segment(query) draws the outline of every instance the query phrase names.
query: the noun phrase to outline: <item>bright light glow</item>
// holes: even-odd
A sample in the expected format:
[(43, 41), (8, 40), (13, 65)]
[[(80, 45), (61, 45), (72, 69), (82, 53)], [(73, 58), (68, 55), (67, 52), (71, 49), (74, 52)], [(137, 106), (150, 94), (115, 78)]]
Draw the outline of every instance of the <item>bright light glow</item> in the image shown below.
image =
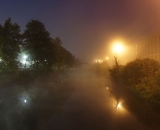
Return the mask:
[(107, 90), (110, 88), (106, 87)]
[(106, 61), (107, 60), (110, 58), (106, 57)]
[(22, 63), (25, 64), (26, 64), (26, 60), (23, 60)]
[(113, 51), (116, 53), (122, 53), (124, 50), (124, 46), (119, 42), (117, 42), (113, 47)]
[(26, 101), (28, 100), (24, 100), (24, 103), (28, 102)]
[(24, 54), (23, 53), (21, 63), (26, 64), (28, 56)]
[(120, 103), (117, 104), (117, 109), (118, 109), (122, 108), (122, 104)]
[(125, 107), (123, 105), (124, 101), (121, 99), (117, 99), (119, 100), (112, 98), (112, 102), (110, 103), (113, 103), (113, 111), (116, 116), (120, 116), (120, 117), (125, 115), (128, 114), (127, 108), (126, 110)]
[(24, 54), (23, 56), (23, 60), (24, 58), (26, 60), (28, 56)]
[(100, 60), (95, 60), (95, 63), (102, 63), (104, 61)]
[(114, 101), (113, 104), (117, 109), (122, 109), (123, 107), (121, 102)]

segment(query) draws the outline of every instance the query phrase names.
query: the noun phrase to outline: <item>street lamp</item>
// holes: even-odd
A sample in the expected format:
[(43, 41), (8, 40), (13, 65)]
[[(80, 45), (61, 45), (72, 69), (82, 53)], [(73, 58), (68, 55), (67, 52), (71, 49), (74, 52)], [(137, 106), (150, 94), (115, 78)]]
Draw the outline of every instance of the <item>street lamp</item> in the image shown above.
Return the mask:
[(124, 51), (125, 47), (121, 41), (117, 41), (115, 42), (114, 43), (112, 49), (115, 61), (116, 64), (118, 64), (118, 59), (117, 61), (118, 56), (120, 56)]
[(124, 49), (123, 45), (119, 43), (116, 43), (113, 47), (113, 51), (116, 53), (122, 53)]
[(122, 42), (118, 42), (120, 41), (116, 42), (115, 43), (113, 46), (113, 51), (116, 58), (117, 58), (117, 56), (123, 52), (124, 52), (124, 44), (123, 46)]
[(22, 59), (23, 57), (23, 62), (22, 63), (24, 64), (24, 68), (26, 68), (26, 61), (28, 57), (27, 55), (23, 54)]
[(104, 61), (100, 60), (95, 60), (95, 63), (102, 63)]
[(24, 58), (26, 60), (28, 56), (24, 54), (23, 56), (23, 60)]

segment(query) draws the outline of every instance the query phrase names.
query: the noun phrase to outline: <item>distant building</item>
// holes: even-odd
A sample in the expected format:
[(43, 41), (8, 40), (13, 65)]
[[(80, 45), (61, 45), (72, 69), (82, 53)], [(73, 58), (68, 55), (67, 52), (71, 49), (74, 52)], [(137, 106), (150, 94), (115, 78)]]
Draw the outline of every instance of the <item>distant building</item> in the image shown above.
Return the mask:
[(140, 53), (140, 58), (148, 58), (156, 60), (160, 62), (160, 31), (157, 31), (159, 32), (153, 34), (148, 37), (143, 41), (141, 49), (138, 51), (142, 53)]

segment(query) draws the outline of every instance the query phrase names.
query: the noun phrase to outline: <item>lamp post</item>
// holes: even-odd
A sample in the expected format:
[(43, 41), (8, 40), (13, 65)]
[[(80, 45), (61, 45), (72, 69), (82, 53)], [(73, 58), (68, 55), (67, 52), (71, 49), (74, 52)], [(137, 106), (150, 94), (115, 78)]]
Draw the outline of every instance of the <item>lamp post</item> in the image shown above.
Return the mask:
[(113, 49), (114, 56), (115, 60), (115, 63), (118, 63), (117, 57), (121, 54), (122, 54), (123, 51), (124, 53), (124, 46), (122, 42), (118, 41), (119, 42), (115, 42), (112, 49)]
[(123, 52), (124, 48), (122, 44), (120, 43), (116, 43), (113, 47), (113, 51), (116, 55), (117, 58), (117, 55)]
[(23, 59), (24, 68), (26, 68), (26, 61), (28, 57), (28, 56), (24, 54), (22, 57)]

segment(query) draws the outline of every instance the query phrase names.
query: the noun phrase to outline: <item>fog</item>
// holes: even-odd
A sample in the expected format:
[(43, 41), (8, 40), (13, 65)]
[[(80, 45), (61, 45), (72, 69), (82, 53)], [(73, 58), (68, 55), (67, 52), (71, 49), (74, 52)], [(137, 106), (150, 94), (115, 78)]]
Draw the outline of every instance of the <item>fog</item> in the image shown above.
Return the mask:
[(47, 2), (45, 1), (41, 1), (38, 3), (35, 1), (27, 0), (29, 1), (3, 1), (0, 6), (1, 10), (1, 16), (0, 23), (3, 24), (5, 20), (9, 17), (11, 17), (13, 21), (17, 23), (21, 26), (22, 32), (25, 30), (26, 23), (31, 19), (36, 19), (41, 21), (46, 27), (46, 28), (50, 33), (53, 39), (57, 36), (61, 38), (64, 47), (76, 56), (84, 60), (94, 60), (94, 58), (101, 58), (106, 56), (108, 54), (106, 45), (110, 44), (110, 40), (121, 37), (123, 40), (127, 40), (127, 45), (137, 44), (137, 40), (138, 40), (152, 34), (153, 33), (160, 29), (160, 23), (156, 24), (160, 19), (160, 11), (159, 7), (160, 3), (159, 0), (129, 0), (106, 0), (91, 0), (87, 1), (83, 0), (75, 1), (76, 0), (63, 1), (63, 2), (56, 0)]
[[(90, 69), (82, 67), (74, 70), (64, 75), (60, 75), (56, 77), (52, 75), (45, 77), (38, 78), (33, 82), (27, 85), (21, 86), (12, 86), (5, 88), (1, 88), (1, 96), (0, 109), (1, 107), (0, 116), (1, 114), (0, 121), (1, 119), (0, 127), (1, 129), (10, 130), (26, 129), (43, 130), (45, 129), (50, 130), (54, 129), (61, 130), (90, 130), (88, 129), (97, 130), (103, 130), (107, 129), (114, 130), (133, 130), (140, 130), (147, 129), (145, 125), (140, 121), (138, 121), (136, 117), (125, 108), (125, 99), (115, 96), (112, 90), (112, 84), (109, 79), (100, 76)], [(117, 107), (117, 102), (121, 103), (121, 107)]]
[(32, 82), (21, 86), (15, 86), (1, 87), (0, 104), (0, 130), (15, 130), (24, 129), (45, 130), (43, 129), (52, 130), (52, 129), (63, 130), (103, 130), (107, 129), (112, 130), (149, 130), (153, 127), (145, 124), (135, 115), (126, 107), (126, 99), (119, 94), (121, 90), (117, 87), (116, 91), (113, 90), (113, 86), (110, 80), (109, 76), (105, 77), (101, 76), (94, 71), (89, 65), (85, 65), (87, 66), (79, 67), (62, 75), (55, 75), (51, 74), (47, 76), (42, 76), (36, 79)]
[[(75, 90), (71, 97), (68, 99), (63, 108), (62, 113), (58, 116), (54, 116), (52, 119), (53, 124), (51, 124), (51, 128), (56, 129), (71, 129), (84, 130), (93, 129), (98, 130), (102, 129), (121, 130), (130, 129), (136, 130), (134, 129), (140, 130), (145, 129), (145, 127), (142, 123), (137, 121), (136, 117), (133, 116), (128, 110), (123, 107), (118, 110), (114, 104), (116, 102), (116, 98), (110, 93), (110, 89), (112, 89), (112, 87), (110, 81), (96, 75), (88, 71), (88, 72), (81, 71), (79, 72), (74, 72), (75, 76), (74, 87), (75, 85)], [(122, 103), (123, 105), (123, 99), (121, 99)]]

